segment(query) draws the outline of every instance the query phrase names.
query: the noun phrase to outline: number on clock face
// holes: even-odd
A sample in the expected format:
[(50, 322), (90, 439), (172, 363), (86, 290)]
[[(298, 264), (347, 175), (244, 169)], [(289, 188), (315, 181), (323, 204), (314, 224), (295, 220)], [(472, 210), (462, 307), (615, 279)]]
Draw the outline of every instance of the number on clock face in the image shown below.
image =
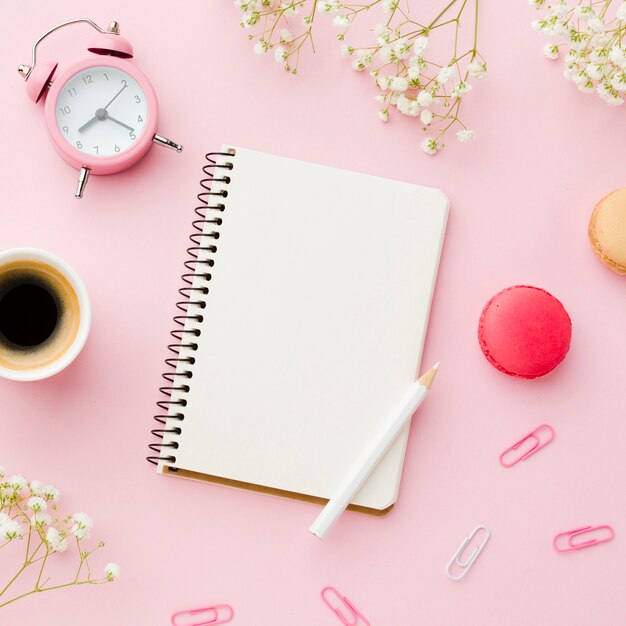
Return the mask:
[(56, 108), (56, 119), (61, 134), (69, 144), (78, 150), (96, 156), (111, 156), (116, 155), (132, 147), (143, 132), (148, 115), (146, 96), (136, 80), (121, 70), (108, 66), (94, 66), (77, 73), (68, 80), (59, 93)]

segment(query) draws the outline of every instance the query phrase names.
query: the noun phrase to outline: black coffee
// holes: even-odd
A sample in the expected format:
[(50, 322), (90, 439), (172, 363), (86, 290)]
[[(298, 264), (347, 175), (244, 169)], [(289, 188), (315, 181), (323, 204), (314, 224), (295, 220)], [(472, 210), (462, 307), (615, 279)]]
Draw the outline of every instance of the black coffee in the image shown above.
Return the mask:
[(0, 343), (9, 344), (18, 349), (25, 349), (40, 345), (50, 338), (56, 328), (60, 313), (58, 299), (49, 286), (38, 275), (25, 273), (13, 273), (9, 276), (0, 277)]

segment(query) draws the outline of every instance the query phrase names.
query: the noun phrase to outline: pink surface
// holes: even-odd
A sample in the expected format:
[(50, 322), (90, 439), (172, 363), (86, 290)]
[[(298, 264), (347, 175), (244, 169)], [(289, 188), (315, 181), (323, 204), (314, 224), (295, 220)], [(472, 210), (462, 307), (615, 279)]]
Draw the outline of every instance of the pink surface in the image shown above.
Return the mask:
[[(377, 122), (372, 83), (338, 58), (330, 25), (314, 59), (307, 55), (297, 79), (281, 71), (272, 60), (254, 55), (231, 2), (192, 0), (183, 3), (119, 2), (105, 7), (96, 0), (6, 3), (0, 54), (3, 72), (0, 135), (3, 141), (0, 249), (23, 245), (43, 247), (62, 256), (80, 272), (92, 294), (92, 335), (76, 363), (54, 379), (26, 385), (1, 380), (0, 459), (9, 470), (58, 484), (68, 510), (85, 510), (96, 520), (95, 536), (108, 542), (96, 566), (119, 561), (123, 572), (115, 584), (43, 594), (2, 610), (0, 623), (8, 625), (166, 625), (173, 610), (228, 601), (236, 609), (234, 624), (270, 626), (339, 624), (318, 596), (324, 585), (336, 585), (374, 625), (603, 626), (626, 622), (624, 559), (626, 548), (624, 377), (625, 280), (598, 262), (586, 238), (587, 221), (596, 201), (624, 183), (623, 145), (624, 113), (576, 91), (540, 53), (543, 40), (528, 28), (533, 15), (526, 2), (481, 2), (481, 49), (489, 61), (490, 76), (467, 97), (467, 115), (479, 138), (464, 147), (451, 140), (447, 152), (432, 160), (419, 151), (420, 136), (412, 120), (393, 118), (387, 126)], [(224, 142), (443, 188), (453, 204), (423, 365), (442, 361), (436, 386), (413, 426), (399, 503), (385, 520), (347, 513), (322, 543), (306, 531), (319, 507), (159, 476), (144, 460), (203, 156)], [(138, 166), (113, 178), (91, 178), (82, 202), (72, 198), (77, 174), (55, 152), (46, 133), (42, 106), (29, 102), (15, 66), (28, 61), (33, 39), (55, 23), (86, 15), (103, 24), (116, 18), (136, 50), (135, 62), (152, 80), (160, 100), (160, 132), (186, 145), (182, 154), (155, 148)], [(505, 377), (486, 362), (476, 341), (476, 324), (485, 301), (504, 285), (532, 283), (558, 295), (573, 319), (573, 343), (566, 361), (549, 376), (532, 382)], [(555, 426), (556, 440), (540, 454), (506, 471), (498, 465), (498, 453), (543, 420)], [(480, 522), (491, 527), (492, 539), (462, 582), (452, 583), (443, 568), (464, 537)], [(551, 540), (560, 530), (612, 523), (617, 535), (610, 543), (564, 555), (553, 551)], [(91, 29), (77, 27), (46, 43), (42, 56), (71, 61), (84, 51)]]

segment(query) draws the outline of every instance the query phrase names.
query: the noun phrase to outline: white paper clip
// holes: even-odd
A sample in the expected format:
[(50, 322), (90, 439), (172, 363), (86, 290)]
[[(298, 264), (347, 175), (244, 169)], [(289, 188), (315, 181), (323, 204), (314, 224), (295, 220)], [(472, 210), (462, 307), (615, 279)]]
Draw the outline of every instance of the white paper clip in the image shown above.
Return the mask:
[[(448, 563), (446, 569), (446, 575), (452, 580), (456, 581), (462, 579), (466, 574), (487, 543), (490, 537), (490, 531), (485, 525), (478, 525), (472, 531), (469, 536), (466, 537)], [(462, 556), (474, 538), (484, 532), (484, 537), (468, 558), (462, 561)], [(451, 570), (455, 567), (461, 571), (457, 574), (453, 574)]]

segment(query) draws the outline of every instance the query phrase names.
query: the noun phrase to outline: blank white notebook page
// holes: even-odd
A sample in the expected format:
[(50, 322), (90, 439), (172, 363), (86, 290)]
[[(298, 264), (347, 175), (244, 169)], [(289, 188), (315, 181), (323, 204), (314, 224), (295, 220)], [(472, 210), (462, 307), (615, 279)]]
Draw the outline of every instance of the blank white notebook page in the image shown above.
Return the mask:
[[(265, 154), (237, 147), (234, 157), (218, 157), (218, 163), (233, 162), (233, 170), (216, 169), (215, 177), (230, 176), (230, 183), (214, 182), (213, 191), (227, 190), (227, 198), (213, 198), (226, 206), (222, 213), (209, 211), (209, 217), (221, 216), (222, 225), (207, 224), (205, 232), (219, 230), (211, 275), (202, 316), (198, 344), (181, 423), (170, 420), (167, 427), (179, 428), (174, 467), (213, 476), (326, 499), (418, 373), (448, 211), (448, 200), (441, 191)], [(396, 502), (408, 433), (408, 427), (354, 499), (352, 504), (382, 510)]]

